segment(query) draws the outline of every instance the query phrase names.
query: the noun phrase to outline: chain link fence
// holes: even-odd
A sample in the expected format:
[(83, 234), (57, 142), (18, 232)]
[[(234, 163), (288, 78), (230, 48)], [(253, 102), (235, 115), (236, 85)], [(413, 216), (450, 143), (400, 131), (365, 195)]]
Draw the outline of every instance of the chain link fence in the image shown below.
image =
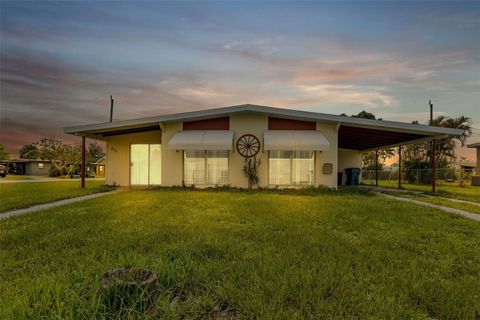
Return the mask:
[[(412, 184), (431, 184), (432, 178), (432, 169), (411, 169), (402, 171), (401, 181)], [(467, 181), (471, 179), (472, 172), (465, 172), (464, 170), (447, 168), (445, 169), (436, 169), (436, 177), (438, 181), (454, 182)], [(391, 169), (386, 169), (378, 170), (378, 181), (398, 181), (398, 169), (393, 168)], [(375, 181), (375, 170), (368, 170), (362, 169), (362, 181), (367, 182)]]

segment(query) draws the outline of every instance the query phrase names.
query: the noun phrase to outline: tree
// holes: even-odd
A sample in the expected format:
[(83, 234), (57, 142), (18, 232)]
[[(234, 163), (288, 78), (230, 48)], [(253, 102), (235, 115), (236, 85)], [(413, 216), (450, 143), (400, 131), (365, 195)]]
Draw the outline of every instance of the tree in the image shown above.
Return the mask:
[[(362, 160), (363, 168), (369, 170), (382, 169), (384, 165), (383, 162), (384, 162), (395, 154), (393, 149), (390, 148), (386, 149), (378, 150), (378, 157), (377, 166), (375, 165), (376, 159), (375, 160), (376, 155), (376, 151), (367, 152), (362, 154)], [(372, 113), (367, 112), (363, 110), (356, 115), (353, 115), (350, 117), (367, 119), (374, 120), (381, 120), (381, 118), (377, 119), (375, 115)]]
[(367, 152), (362, 154), (362, 159), (363, 169), (369, 170), (382, 169), (386, 160), (387, 159), (391, 157), (395, 154), (394, 150), (390, 148), (386, 149), (378, 150), (378, 159), (377, 166), (375, 166), (375, 159), (376, 153), (375, 151)]
[(255, 157), (251, 158), (246, 158), (245, 156), (245, 159), (243, 169), (244, 176), (247, 178), (248, 182), (248, 188), (250, 191), (253, 187), (253, 186), (258, 184), (259, 181), (258, 170), (259, 165), (260, 167), (261, 161), (256, 159)]
[(43, 137), (35, 144), (38, 149), (40, 158), (47, 160), (52, 164), (52, 175), (71, 175), (77, 170), (81, 159), (81, 147), (78, 145), (72, 145), (66, 144), (54, 137)]
[(352, 115), (351, 117), (358, 118), (362, 118), (367, 119), (376, 120), (375, 114), (367, 112), (363, 110), (364, 111), (362, 111), (356, 115)]
[(81, 146), (78, 144), (73, 145), (67, 144), (63, 144), (57, 151), (57, 158), (55, 162), (62, 168), (62, 173), (66, 175), (72, 175), (78, 173), (81, 160)]
[(27, 159), (38, 159), (40, 155), (39, 151), (36, 145), (34, 144), (26, 144), (24, 145), (23, 145), (19, 152), (19, 154), (20, 158)]
[[(456, 158), (455, 151), (456, 147), (459, 143), (464, 146), (468, 137), (472, 134), (472, 130), (469, 117), (462, 116), (455, 118), (451, 118), (444, 116), (439, 116), (431, 121), (431, 125), (441, 127), (462, 129), (463, 133), (459, 136), (450, 136), (436, 141), (435, 152), (435, 166), (438, 168), (446, 168)], [(414, 181), (428, 183), (431, 181), (432, 157), (432, 147), (431, 142), (425, 142), (407, 146), (405, 149), (403, 165), (406, 179), (411, 182)], [(412, 122), (418, 124), (418, 121)]]
[[(436, 166), (447, 166), (450, 162), (456, 158), (455, 153), (456, 146), (460, 143), (463, 147), (472, 133), (471, 121), (469, 117), (462, 116), (455, 118), (451, 118), (444, 116), (439, 116), (431, 122), (431, 126), (462, 129), (463, 133), (459, 136), (449, 136), (443, 139), (437, 140), (435, 150), (435, 158)], [(430, 142), (425, 142), (408, 146), (405, 151), (405, 159), (406, 163), (410, 163), (417, 166), (417, 168), (432, 168), (432, 148)], [(418, 124), (418, 121), (413, 122)]]
[(87, 163), (90, 164), (95, 163), (102, 159), (105, 155), (105, 154), (100, 146), (96, 143), (90, 143), (88, 149), (86, 157), (87, 157)]
[(0, 145), (0, 160), (7, 160), (9, 159), (9, 155), (5, 150), (4, 146), (1, 143)]

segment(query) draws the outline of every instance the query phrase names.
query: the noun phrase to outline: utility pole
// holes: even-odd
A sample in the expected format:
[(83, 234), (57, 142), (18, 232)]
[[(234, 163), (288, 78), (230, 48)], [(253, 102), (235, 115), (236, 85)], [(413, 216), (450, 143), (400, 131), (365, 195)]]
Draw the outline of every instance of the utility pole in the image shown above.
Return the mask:
[(400, 189), (402, 188), (401, 183), (401, 177), (402, 173), (401, 169), (402, 163), (402, 146), (399, 146), (398, 149), (399, 160), (398, 173), (398, 189)]
[(86, 145), (85, 136), (82, 136), (82, 142), (81, 146), (82, 150), (81, 155), (81, 187), (84, 188), (85, 188), (85, 171), (86, 167), (85, 167), (86, 149)]
[(429, 100), (430, 112), (430, 120), (429, 125), (432, 125), (433, 121), (433, 105), (431, 101), (432, 100)]
[[(432, 192), (435, 192), (436, 190), (436, 143), (435, 139), (433, 139), (431, 145), (431, 157), (432, 165), (431, 163), (432, 169)], [(430, 113), (430, 123), (428, 124), (432, 125), (433, 123), (433, 104), (430, 99), (429, 101)]]
[(110, 97), (110, 121), (108, 122), (112, 122), (113, 118), (113, 110), (114, 100), (111, 94)]

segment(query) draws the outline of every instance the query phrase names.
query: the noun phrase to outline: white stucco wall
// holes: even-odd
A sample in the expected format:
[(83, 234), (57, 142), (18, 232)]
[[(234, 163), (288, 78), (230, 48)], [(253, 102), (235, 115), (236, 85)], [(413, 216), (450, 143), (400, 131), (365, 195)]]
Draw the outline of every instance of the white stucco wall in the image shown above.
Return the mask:
[[(162, 143), (162, 186), (181, 186), (183, 179), (183, 155), (182, 151), (173, 150), (168, 148), (168, 143), (175, 134), (182, 129), (182, 122), (174, 123), (164, 123), (162, 126), (163, 134), (160, 130), (149, 132), (114, 136), (107, 138), (107, 158), (108, 164), (106, 172), (106, 179), (108, 184), (114, 184), (128, 186), (130, 182), (130, 144), (141, 143)], [(347, 150), (343, 151), (338, 151), (338, 125), (322, 122), (317, 122), (316, 129), (324, 134), (330, 143), (330, 150), (315, 153), (315, 185), (323, 185), (333, 188), (337, 188), (337, 172), (341, 171), (346, 167), (354, 166), (358, 167), (362, 164), (359, 152)], [(259, 138), (261, 145), (261, 149), (257, 156), (261, 163), (259, 167), (259, 187), (268, 187), (268, 171), (268, 151), (263, 151), (263, 132), (268, 129), (268, 116), (264, 114), (248, 112), (250, 113), (234, 114), (230, 116), (230, 130), (234, 132), (234, 145), (242, 134), (252, 134)], [(249, 184), (243, 174), (244, 158), (234, 150), (229, 153), (229, 186), (246, 188)], [(322, 169), (325, 163), (330, 163), (334, 166), (331, 174), (324, 174)]]
[(229, 161), (229, 182), (231, 186), (244, 188), (248, 188), (248, 182), (243, 173), (244, 158), (236, 151), (236, 142), (243, 134), (253, 134), (260, 140), (261, 148), (257, 156), (261, 163), (258, 168), (259, 186), (264, 187), (268, 187), (268, 152), (263, 150), (263, 137), (264, 131), (268, 129), (268, 116), (263, 114), (253, 113), (244, 113), (230, 116), (230, 130), (234, 132), (234, 151), (230, 152)]
[(106, 183), (112, 185), (129, 186), (130, 180), (130, 144), (145, 143), (154, 144), (158, 144), (162, 142), (162, 135), (160, 130), (154, 131), (139, 133), (120, 135), (108, 137), (106, 138), (107, 146), (107, 160), (108, 166), (106, 166)]
[[(261, 163), (259, 167), (259, 187), (269, 187), (269, 182), (268, 151), (263, 150), (263, 135), (265, 130), (268, 130), (268, 115), (252, 113), (245, 114), (235, 115), (230, 116), (230, 130), (234, 131), (234, 143), (241, 136), (248, 133), (252, 134), (259, 138), (261, 145), (261, 150), (257, 156)], [(333, 124), (318, 122), (316, 126), (317, 130), (322, 132), (330, 142), (330, 150), (315, 153), (315, 185), (324, 185), (333, 188), (337, 188), (337, 151), (338, 139), (337, 126)], [(244, 176), (242, 170), (244, 162), (244, 158), (235, 150), (230, 153), (229, 162), (229, 181), (231, 186), (244, 188), (248, 187), (248, 181)], [(332, 163), (333, 167), (332, 174), (327, 175), (322, 173), (323, 163)]]
[[(315, 168), (315, 185), (323, 185), (332, 188), (337, 188), (337, 179), (338, 157), (337, 149), (338, 149), (338, 128), (336, 124), (325, 123), (321, 122), (317, 122), (317, 131), (321, 131), (330, 143), (330, 149), (327, 151), (317, 151), (315, 155), (316, 159)], [(333, 164), (332, 174), (323, 174), (322, 170), (325, 163), (329, 163)]]
[(162, 185), (167, 186), (181, 186), (183, 179), (183, 152), (180, 150), (168, 149), (168, 143), (170, 140), (177, 132), (182, 130), (183, 126), (181, 122), (176, 122), (174, 123), (168, 123), (164, 124), (163, 129), (164, 130), (162, 140)]
[[(347, 168), (361, 168), (362, 166), (362, 153), (358, 151), (354, 150), (346, 149), (338, 149), (338, 172), (342, 172), (342, 185), (345, 184), (346, 178), (345, 171), (343, 171)], [(360, 183), (361, 181), (361, 176), (360, 178)]]

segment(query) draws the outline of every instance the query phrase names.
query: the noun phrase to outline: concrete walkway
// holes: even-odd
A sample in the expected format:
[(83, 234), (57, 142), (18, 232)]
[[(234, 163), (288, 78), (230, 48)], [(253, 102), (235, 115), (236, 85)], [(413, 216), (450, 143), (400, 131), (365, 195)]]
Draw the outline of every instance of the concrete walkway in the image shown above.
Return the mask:
[(397, 189), (380, 187), (370, 186), (360, 186), (361, 188), (365, 188), (371, 190), (375, 192), (384, 193), (399, 192), (415, 194), (421, 195), (430, 198), (440, 199), (452, 201), (452, 202), (463, 203), (471, 205), (480, 206), (480, 202), (475, 202), (464, 200), (463, 200), (441, 196), (435, 196), (427, 194), (422, 191), (403, 189)]
[(474, 202), (463, 200), (451, 198), (443, 197), (438, 197), (425, 194), (422, 195), (429, 198), (442, 199), (448, 200), (453, 202), (462, 203), (478, 206), (480, 206), (480, 203), (478, 202)]
[(412, 190), (391, 188), (379, 187), (367, 185), (361, 185), (360, 188), (362, 188), (374, 191), (383, 192), (399, 192), (406, 193), (423, 194), (423, 192), (422, 191)]
[(458, 214), (477, 221), (480, 221), (480, 214), (471, 213), (471, 212), (463, 210), (447, 207), (435, 204), (420, 201), (412, 199), (396, 196), (391, 195), (379, 192), (375, 192), (376, 194), (392, 199), (413, 203), (419, 205), (431, 207), (442, 210), (448, 212)]
[(8, 211), (6, 212), (0, 213), (0, 220), (8, 218), (14, 216), (22, 215), (28, 213), (35, 212), (40, 210), (47, 209), (64, 205), (77, 202), (96, 198), (114, 194), (123, 191), (123, 189), (119, 189), (111, 191), (98, 193), (77, 197), (73, 198), (65, 199), (53, 202), (42, 204), (32, 206), (27, 208)]

